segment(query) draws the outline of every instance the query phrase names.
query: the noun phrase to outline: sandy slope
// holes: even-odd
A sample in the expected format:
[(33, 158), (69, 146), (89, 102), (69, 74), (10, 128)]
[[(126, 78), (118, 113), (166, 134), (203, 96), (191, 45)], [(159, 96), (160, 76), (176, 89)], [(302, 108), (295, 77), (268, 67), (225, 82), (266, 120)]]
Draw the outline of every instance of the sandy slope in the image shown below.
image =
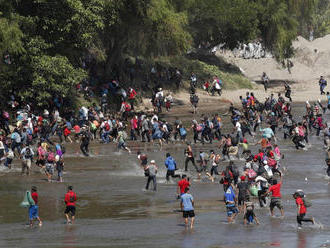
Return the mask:
[[(293, 45), (295, 49), (295, 56), (291, 60), (294, 65), (290, 73), (272, 58), (252, 59), (235, 58), (231, 51), (226, 51), (217, 55), (222, 56), (228, 61), (238, 66), (241, 70), (253, 83), (254, 90), (241, 89), (239, 90), (224, 90), (222, 97), (211, 97), (201, 90), (197, 90), (200, 98), (200, 106), (207, 110), (208, 107), (216, 105), (220, 106), (227, 105), (228, 102), (239, 103), (239, 95), (245, 96), (246, 91), (253, 91), (255, 95), (258, 99), (263, 100), (272, 93), (284, 92), (284, 86), (280, 84), (276, 87), (270, 88), (266, 93), (261, 85), (253, 82), (260, 79), (262, 72), (266, 72), (269, 76), (271, 80), (287, 80), (297, 82), (291, 85), (292, 89), (292, 95), (293, 101), (304, 102), (308, 99), (311, 103), (321, 98), (322, 102), (326, 102), (326, 96), (320, 94), (318, 82), (320, 75), (324, 75), (329, 83), (325, 91), (330, 91), (330, 35), (317, 39), (312, 42), (308, 41), (302, 37), (298, 37), (296, 41), (294, 41)], [(182, 91), (173, 95), (175, 100), (185, 104), (189, 104), (189, 95), (186, 91)], [(144, 107), (151, 109), (150, 99), (143, 99)]]

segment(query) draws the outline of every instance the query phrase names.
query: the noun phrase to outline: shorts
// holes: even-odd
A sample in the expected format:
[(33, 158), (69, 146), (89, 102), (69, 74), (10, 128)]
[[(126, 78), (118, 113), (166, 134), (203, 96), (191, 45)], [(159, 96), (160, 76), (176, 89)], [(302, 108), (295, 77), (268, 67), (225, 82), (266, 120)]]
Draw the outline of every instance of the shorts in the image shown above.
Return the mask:
[(245, 201), (249, 201), (249, 196), (248, 195), (244, 195), (246, 196), (238, 197), (238, 204), (239, 206), (244, 205)]
[(275, 197), (273, 197), (272, 199), (271, 197), (270, 210), (272, 210), (276, 207), (280, 209), (283, 209), (283, 206), (281, 198)]
[(63, 171), (61, 170), (62, 171), (58, 171), (58, 177), (63, 177)]
[(186, 218), (191, 217), (189, 218), (195, 217), (195, 215), (194, 210), (190, 210), (188, 211), (183, 211), (183, 218)]
[(22, 163), (22, 167), (25, 168), (26, 166), (29, 170), (31, 167), (31, 159), (23, 159)]
[(38, 214), (38, 207), (37, 205), (33, 205), (29, 207), (29, 218), (30, 220), (37, 219), (39, 217)]
[(71, 205), (70, 206), (66, 206), (65, 212), (63, 213), (67, 214), (71, 213), (72, 216), (75, 216), (76, 207)]
[(226, 206), (227, 212), (227, 216), (230, 217), (234, 214), (238, 213), (238, 210), (234, 204), (229, 204), (227, 205)]
[(54, 173), (54, 168), (52, 164), (46, 164), (46, 173), (53, 175)]

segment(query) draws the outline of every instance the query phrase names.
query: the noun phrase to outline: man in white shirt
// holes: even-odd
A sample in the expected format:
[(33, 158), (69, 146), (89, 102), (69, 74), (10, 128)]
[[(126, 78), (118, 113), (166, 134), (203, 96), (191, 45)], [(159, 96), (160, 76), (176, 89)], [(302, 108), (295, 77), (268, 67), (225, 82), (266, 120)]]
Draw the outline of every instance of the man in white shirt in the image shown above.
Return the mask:
[(235, 129), (237, 133), (237, 137), (239, 140), (239, 142), (243, 142), (243, 137), (242, 132), (241, 125), (239, 121), (237, 121), (235, 125)]

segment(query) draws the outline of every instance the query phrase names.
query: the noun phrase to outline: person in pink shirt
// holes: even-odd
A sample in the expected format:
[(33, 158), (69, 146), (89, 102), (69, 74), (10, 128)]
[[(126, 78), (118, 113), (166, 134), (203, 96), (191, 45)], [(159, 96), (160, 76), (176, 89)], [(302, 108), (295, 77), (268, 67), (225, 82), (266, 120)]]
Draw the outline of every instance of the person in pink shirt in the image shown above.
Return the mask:
[(320, 114), (317, 115), (316, 123), (316, 127), (317, 131), (316, 136), (319, 136), (320, 132), (324, 127), (322, 115)]
[(36, 162), (36, 165), (40, 167), (44, 167), (45, 165), (46, 160), (46, 156), (47, 150), (45, 150), (41, 145), (41, 141), (39, 144), (38, 142), (38, 147), (37, 152), (38, 158)]

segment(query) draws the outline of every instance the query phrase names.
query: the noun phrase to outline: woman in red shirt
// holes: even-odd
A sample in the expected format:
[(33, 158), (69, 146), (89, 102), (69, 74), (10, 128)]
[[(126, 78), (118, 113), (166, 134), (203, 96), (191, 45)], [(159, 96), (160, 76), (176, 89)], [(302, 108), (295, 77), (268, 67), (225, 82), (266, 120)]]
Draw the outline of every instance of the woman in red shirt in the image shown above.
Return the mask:
[(304, 222), (312, 222), (314, 225), (315, 223), (314, 218), (305, 218), (306, 212), (307, 214), (307, 209), (304, 203), (303, 196), (304, 198), (304, 195), (302, 191), (296, 191), (293, 195), (294, 198), (296, 202), (297, 208), (297, 222), (299, 227), (301, 227), (303, 221)]

